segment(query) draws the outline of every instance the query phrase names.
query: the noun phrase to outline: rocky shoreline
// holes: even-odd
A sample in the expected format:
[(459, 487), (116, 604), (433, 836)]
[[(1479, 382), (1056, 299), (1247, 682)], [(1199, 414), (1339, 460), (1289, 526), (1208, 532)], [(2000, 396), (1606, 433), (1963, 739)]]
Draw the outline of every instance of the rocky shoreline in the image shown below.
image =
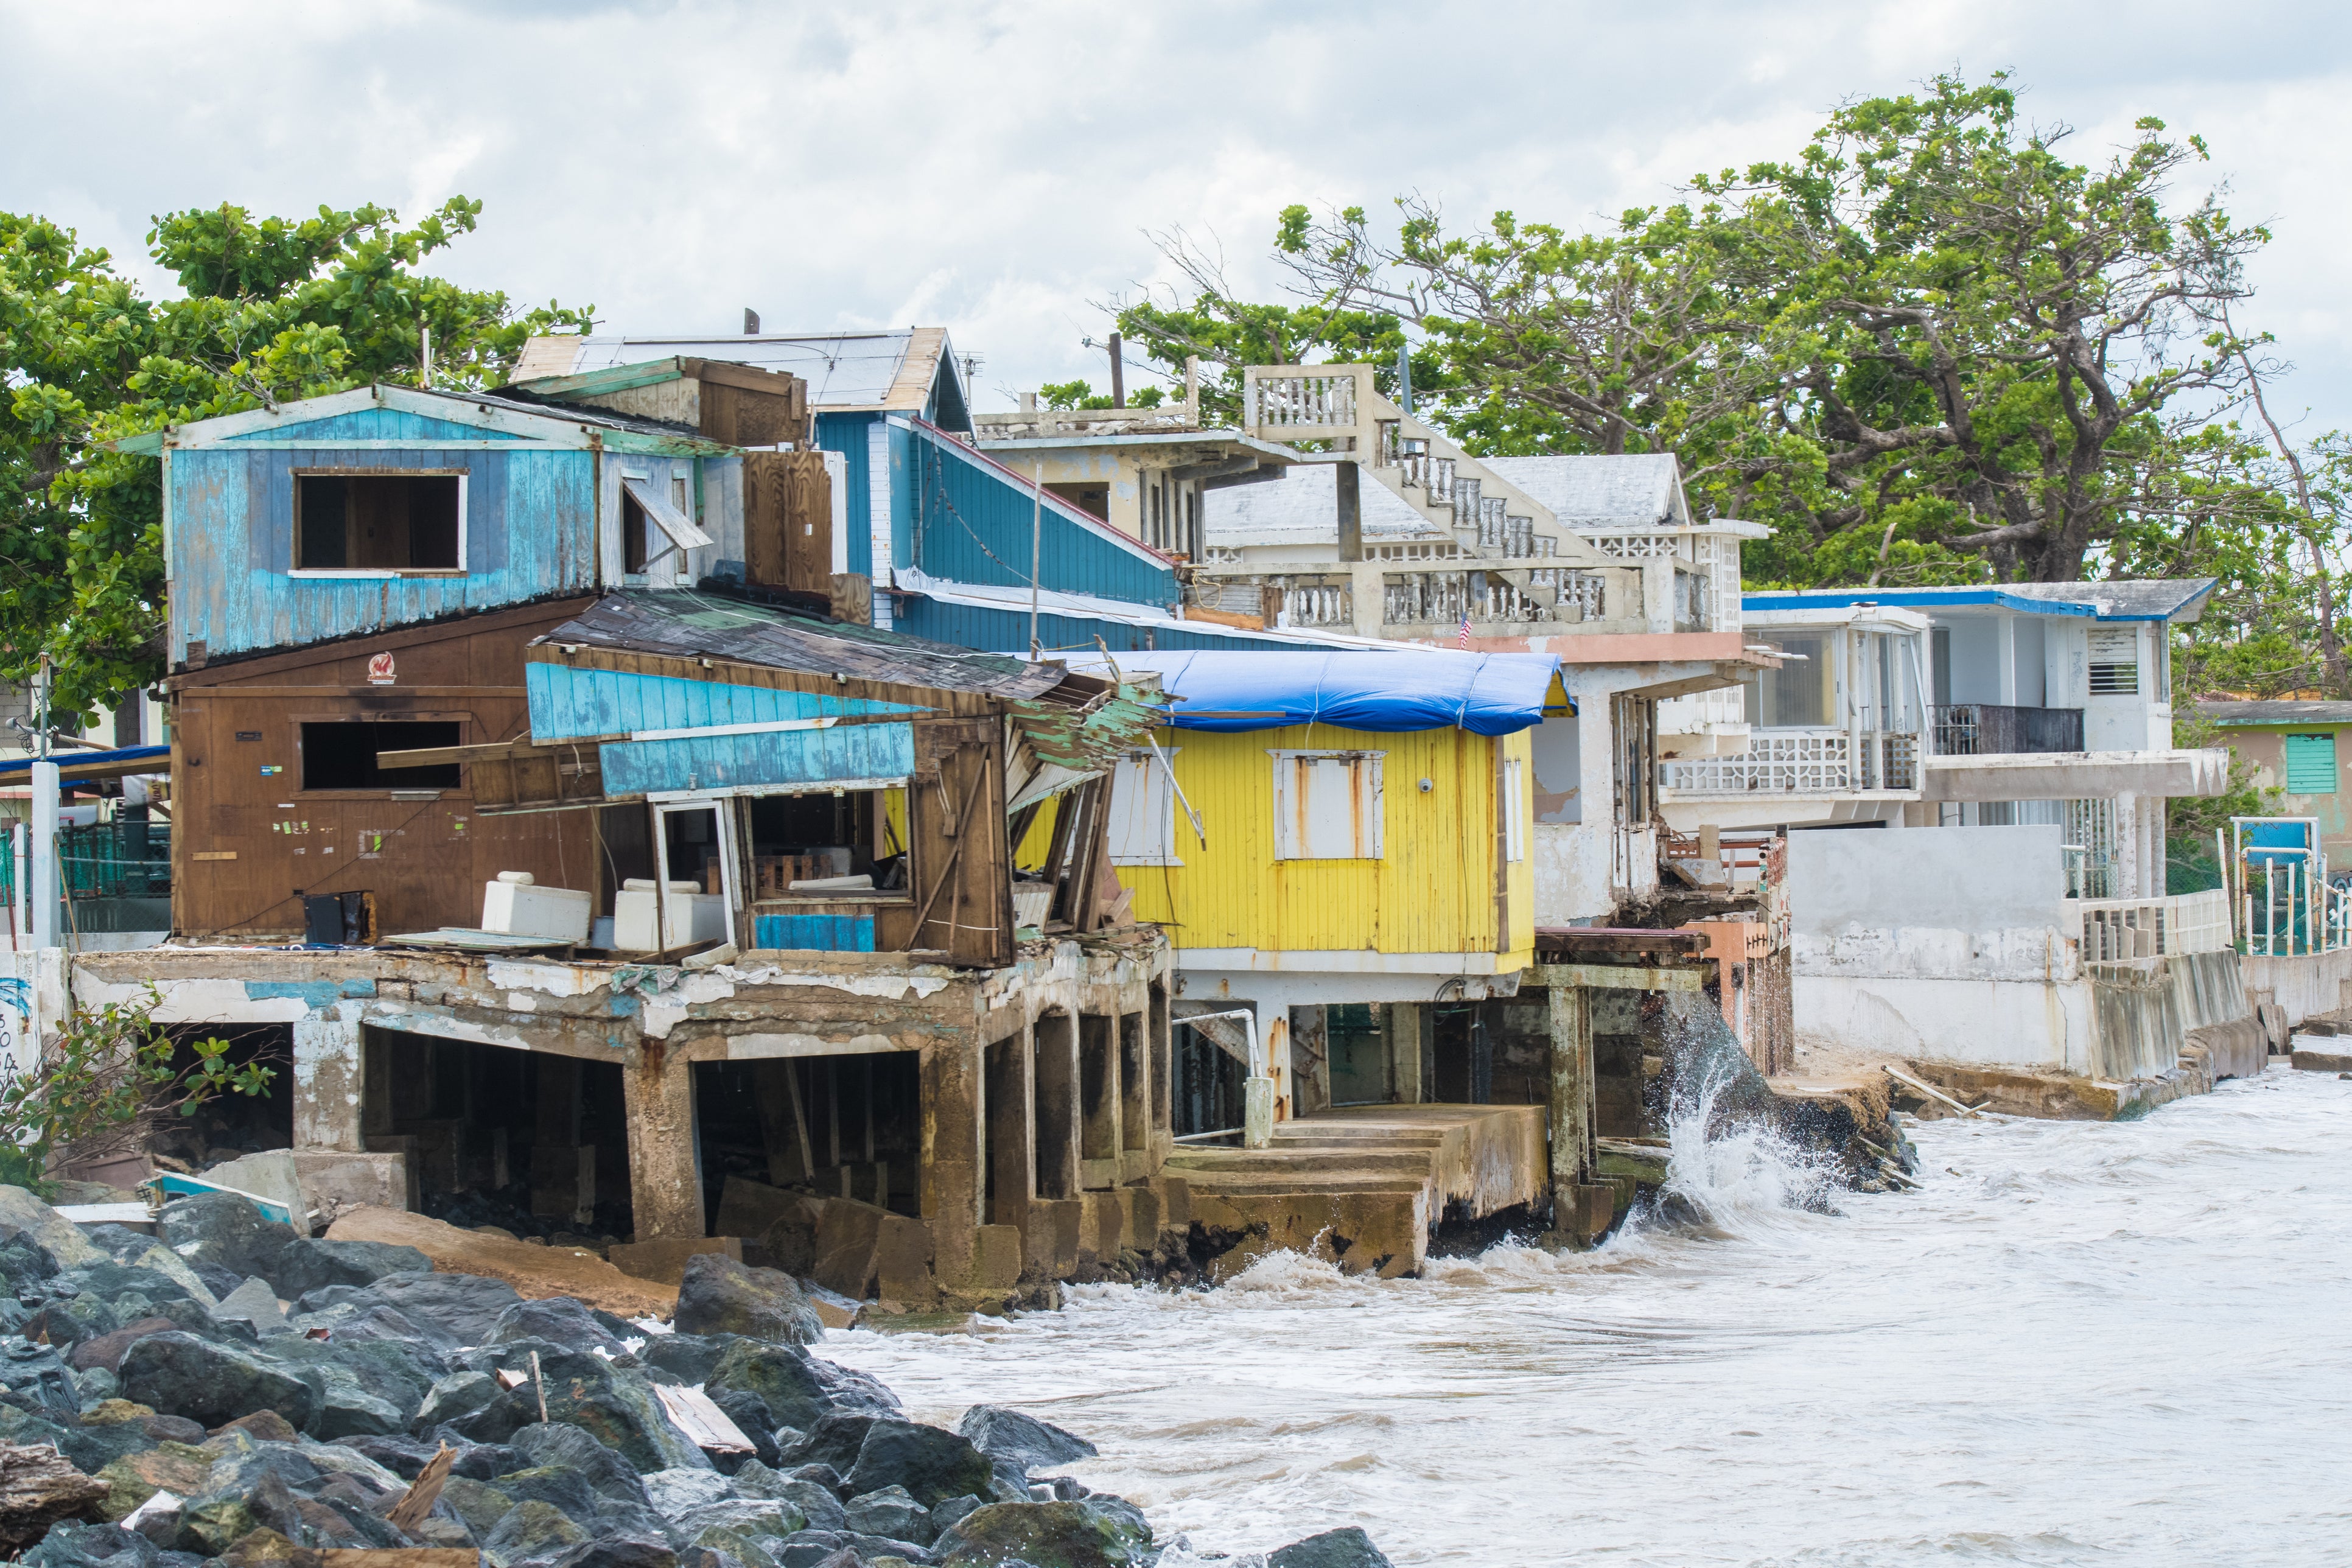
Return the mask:
[[(1155, 1535), (1140, 1509), (1055, 1471), (1095, 1454), (1087, 1439), (1005, 1407), (974, 1406), (953, 1431), (910, 1420), (887, 1386), (811, 1351), (825, 1330), (793, 1277), (707, 1254), (688, 1261), (672, 1321), (625, 1319), (568, 1297), (526, 1300), (504, 1280), (435, 1270), (423, 1253), (394, 1244), (303, 1237), (232, 1194), (178, 1199), (160, 1212), (157, 1236), (118, 1225), (77, 1226), (19, 1187), (0, 1190), (0, 1551), (47, 1568), (325, 1567), (328, 1552), (383, 1552), (385, 1568), (430, 1562), (523, 1568), (1129, 1568), (1212, 1560)], [(1360, 1529), (1323, 1532), (1230, 1568), (1385, 1568), (1386, 1561)]]

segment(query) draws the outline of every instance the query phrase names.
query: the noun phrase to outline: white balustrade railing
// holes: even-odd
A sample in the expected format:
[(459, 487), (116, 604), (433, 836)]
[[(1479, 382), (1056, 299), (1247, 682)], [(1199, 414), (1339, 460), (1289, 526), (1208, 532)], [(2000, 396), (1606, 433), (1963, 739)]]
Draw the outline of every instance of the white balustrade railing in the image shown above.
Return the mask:
[(1291, 627), (1351, 627), (1353, 624), (1353, 595), (1349, 585), (1291, 586), (1283, 590), (1283, 625)]
[(1246, 419), (1251, 426), (1291, 429), (1352, 428), (1359, 423), (1356, 375), (1299, 374), (1249, 377)]
[(2215, 889), (2199, 892), (2145, 899), (2069, 899), (2065, 907), (2074, 918), (2081, 958), (2095, 962), (2224, 951), (2233, 944), (2229, 895), (2224, 889)]

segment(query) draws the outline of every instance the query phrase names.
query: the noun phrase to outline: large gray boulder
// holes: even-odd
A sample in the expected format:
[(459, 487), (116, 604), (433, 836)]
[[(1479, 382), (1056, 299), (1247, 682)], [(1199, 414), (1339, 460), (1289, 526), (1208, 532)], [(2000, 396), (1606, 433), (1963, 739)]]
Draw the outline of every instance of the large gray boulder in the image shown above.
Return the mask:
[(774, 1342), (802, 1345), (815, 1343), (822, 1336), (823, 1325), (795, 1279), (775, 1270), (749, 1267), (721, 1254), (709, 1253), (691, 1256), (684, 1267), (674, 1325), (679, 1332), (697, 1334), (730, 1333)]
[(1084, 1500), (1042, 1503), (998, 1503), (974, 1510), (942, 1533), (933, 1547), (936, 1561), (946, 1568), (998, 1568), (1016, 1561), (1045, 1568), (1140, 1568), (1153, 1560), (1150, 1532), (1126, 1515)]
[(876, 1379), (795, 1346), (772, 1344), (740, 1339), (730, 1343), (703, 1380), (705, 1391), (715, 1398), (739, 1391), (758, 1395), (775, 1423), (804, 1432), (814, 1430), (825, 1416), (839, 1415), (897, 1415), (903, 1413), (896, 1396)]
[(209, 1428), (260, 1410), (274, 1410), (298, 1429), (309, 1425), (318, 1407), (320, 1391), (286, 1367), (230, 1345), (208, 1342), (178, 1331), (141, 1338), (123, 1356), (119, 1371), (124, 1397), (166, 1414), (185, 1416)]
[(209, 1193), (174, 1199), (157, 1213), (157, 1231), (165, 1246), (186, 1261), (223, 1268), (241, 1278), (264, 1277), (278, 1256), (298, 1235), (289, 1225), (268, 1218), (251, 1200), (228, 1193)]
[(519, 1300), (500, 1314), (481, 1343), (486, 1346), (499, 1346), (530, 1341), (545, 1341), (574, 1352), (586, 1352), (600, 1349), (612, 1356), (625, 1353), (627, 1348), (584, 1305), (572, 1298)]
[(413, 1321), (437, 1328), (463, 1347), (484, 1345), (499, 1316), (522, 1300), (511, 1286), (503, 1281), (472, 1275), (406, 1270), (383, 1276), (364, 1288), (366, 1295), (395, 1309)]
[(382, 1242), (297, 1238), (279, 1251), (262, 1273), (284, 1299), (293, 1300), (330, 1285), (365, 1286), (392, 1274), (431, 1270), (431, 1259), (416, 1248)]
[(960, 1420), (958, 1431), (991, 1459), (1009, 1463), (1024, 1470), (1067, 1464), (1097, 1456), (1097, 1448), (1087, 1439), (1013, 1409), (987, 1405), (974, 1405)]
[(844, 1487), (851, 1497), (895, 1486), (902, 1488), (924, 1507), (961, 1495), (986, 1495), (994, 1472), (991, 1461), (957, 1433), (901, 1419), (884, 1417), (868, 1421), (853, 1463), (844, 1475)]
[(1268, 1568), (1391, 1568), (1390, 1561), (1377, 1549), (1362, 1528), (1351, 1526), (1323, 1532), (1276, 1551), (1267, 1557)]

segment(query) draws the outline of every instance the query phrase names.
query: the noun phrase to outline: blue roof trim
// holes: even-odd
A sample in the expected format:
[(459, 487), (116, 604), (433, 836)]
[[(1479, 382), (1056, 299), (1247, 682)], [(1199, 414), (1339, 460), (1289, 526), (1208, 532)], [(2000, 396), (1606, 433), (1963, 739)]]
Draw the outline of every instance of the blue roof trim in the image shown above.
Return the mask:
[[(58, 763), (62, 771), (70, 773), (75, 768), (148, 761), (153, 761), (168, 765), (172, 747), (166, 744), (139, 746), (101, 751), (61, 751), (53, 752), (47, 760)], [(20, 771), (28, 773), (37, 758), (27, 757), (0, 761), (0, 774)]]
[[(1285, 653), (1180, 651), (1118, 655), (1114, 661), (1122, 673), (1153, 672), (1171, 698), (1170, 722), (1178, 729), (1242, 733), (1315, 722), (1369, 732), (1407, 732), (1456, 727), (1488, 737), (1511, 734), (1540, 723), (1560, 664), (1556, 657), (1538, 654), (1464, 654), (1434, 649)], [(1097, 661), (1079, 656), (1067, 661), (1082, 670)]]
[(2101, 616), (2092, 605), (2021, 597), (1995, 589), (1978, 589), (1951, 594), (1856, 590), (1851, 594), (1815, 591), (1801, 593), (1743, 593), (1742, 608), (1748, 610), (1802, 609), (1815, 606), (1851, 607), (1865, 603), (1892, 607), (1920, 608), (1963, 605), (1987, 605), (2038, 615), (2067, 616), (2119, 621), (2168, 621), (2169, 614)]

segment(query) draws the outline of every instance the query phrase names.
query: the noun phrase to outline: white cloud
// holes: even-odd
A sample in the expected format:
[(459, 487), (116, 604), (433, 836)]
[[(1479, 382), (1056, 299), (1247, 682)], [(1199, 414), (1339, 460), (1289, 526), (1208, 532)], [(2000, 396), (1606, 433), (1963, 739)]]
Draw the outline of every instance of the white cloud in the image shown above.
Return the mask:
[(2335, 192), (2352, 118), (2344, 20), (2319, 5), (2237, 5), (2222, 27), (2207, 9), (2158, 2), (2119, 22), (2112, 6), (2009, 0), (1637, 6), (1348, 4), (1141, 5), (873, 3), (846, 14), (752, 4), (625, 5), (396, 3), (361, 7), (135, 0), (89, 8), (0, 0), (0, 85), (19, 132), (0, 153), (0, 202), (44, 212), (135, 260), (150, 214), (226, 200), (284, 214), (378, 199), (415, 212), (457, 190), (487, 202), (482, 229), (442, 260), (448, 274), (530, 301), (594, 302), (605, 321), (632, 331), (732, 330), (747, 304), (773, 327), (945, 323), (962, 350), (984, 354), (983, 391), (1101, 374), (1099, 302), (1167, 271), (1140, 231), (1178, 226), (1222, 238), (1237, 283), (1270, 290), (1278, 279), (1263, 256), (1276, 211), (1290, 201), (1373, 205), (1416, 190), (1467, 219), (1499, 207), (1571, 226), (1670, 195), (1692, 173), (1792, 153), (1837, 100), (1904, 88), (1941, 69), (2016, 68), (2035, 119), (2076, 123), (2087, 146), (2113, 142), (2147, 111), (2208, 136), (2237, 212), (2275, 220), (2279, 238), (2257, 265), (2258, 314), (2300, 366), (2285, 400), (2352, 425), (2352, 325), (2334, 278), (2352, 225)]

